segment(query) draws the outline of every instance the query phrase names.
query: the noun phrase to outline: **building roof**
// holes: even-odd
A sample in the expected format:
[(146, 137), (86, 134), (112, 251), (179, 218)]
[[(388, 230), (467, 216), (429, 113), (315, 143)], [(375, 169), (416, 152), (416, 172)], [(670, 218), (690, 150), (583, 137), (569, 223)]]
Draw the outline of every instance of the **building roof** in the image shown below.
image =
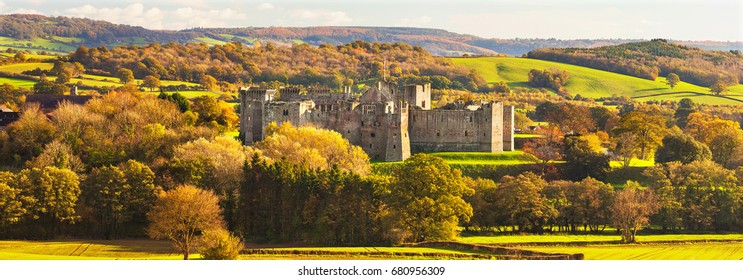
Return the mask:
[(54, 109), (58, 108), (60, 103), (64, 101), (67, 101), (74, 104), (83, 105), (88, 101), (93, 98), (93, 96), (77, 95), (78, 96), (68, 95), (61, 95), (39, 94), (34, 94), (26, 96), (26, 104), (33, 103), (38, 103), (42, 109)]

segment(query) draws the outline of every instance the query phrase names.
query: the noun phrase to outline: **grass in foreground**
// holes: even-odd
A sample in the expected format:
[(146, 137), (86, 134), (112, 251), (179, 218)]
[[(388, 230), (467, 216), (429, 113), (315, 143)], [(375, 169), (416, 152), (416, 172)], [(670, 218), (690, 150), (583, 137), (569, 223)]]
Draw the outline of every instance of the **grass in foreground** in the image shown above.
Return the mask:
[[(460, 237), (459, 241), (467, 243), (486, 244), (512, 244), (517, 245), (520, 243), (552, 243), (583, 242), (606, 242), (621, 241), (620, 235), (613, 235), (607, 230), (606, 235), (586, 234), (579, 234), (571, 235), (567, 234), (561, 235), (512, 235), (490, 236), (478, 236)], [(743, 242), (743, 234), (670, 234), (648, 235), (637, 234), (637, 242), (691, 242), (714, 241), (730, 241)]]
[[(0, 260), (115, 260), (119, 259), (132, 260), (181, 260), (182, 256), (174, 251), (168, 241), (142, 240), (66, 240), (64, 241), (0, 241)], [(471, 252), (442, 248), (378, 247), (289, 247), (287, 248), (268, 248), (264, 250), (274, 250), (283, 251), (276, 254), (246, 254), (240, 255), (239, 259), (370, 259), (435, 259), (451, 255), (451, 258), (462, 258), (462, 254), (470, 254)], [(406, 253), (414, 255), (396, 255), (392, 254), (380, 255), (366, 255), (374, 252), (391, 253)], [(438, 257), (421, 255), (424, 253), (437, 253)], [(335, 254), (322, 255), (316, 252), (336, 252)], [(191, 254), (193, 260), (201, 257), (197, 254)], [(281, 253), (285, 251), (296, 251), (291, 254)], [(348, 254), (336, 254), (342, 252)]]
[(644, 244), (622, 245), (611, 245), (577, 246), (571, 247), (567, 246), (545, 247), (527, 247), (531, 250), (550, 253), (565, 253), (569, 254), (580, 253), (584, 254), (585, 260), (743, 260), (743, 242), (735, 243), (706, 243), (684, 244), (656, 244), (648, 245)]

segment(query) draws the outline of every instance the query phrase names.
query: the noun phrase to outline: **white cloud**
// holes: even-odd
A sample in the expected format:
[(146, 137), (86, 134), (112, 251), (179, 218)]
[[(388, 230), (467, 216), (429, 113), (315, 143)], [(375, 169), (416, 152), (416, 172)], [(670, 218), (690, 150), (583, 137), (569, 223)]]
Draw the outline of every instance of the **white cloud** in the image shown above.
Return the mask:
[(33, 9), (21, 8), (17, 8), (19, 9), (15, 9), (9, 12), (9, 14), (34, 14), (43, 15), (43, 13), (37, 10)]
[(181, 29), (195, 27), (232, 27), (236, 26), (236, 21), (248, 19), (245, 14), (230, 8), (219, 10), (201, 10), (188, 7), (186, 8), (180, 8), (174, 11), (172, 15), (173, 18), (178, 19), (172, 21), (170, 28), (177, 29)]
[[(86, 5), (65, 10), (65, 15), (75, 17), (84, 17), (109, 21), (114, 23), (141, 26), (152, 29), (183, 29), (197, 27), (227, 27), (234, 26), (236, 21), (243, 20), (248, 17), (244, 14), (230, 8), (218, 10), (207, 10), (197, 9), (190, 7), (180, 8), (173, 11), (165, 11), (156, 7), (146, 8), (142, 3), (134, 3), (122, 8), (99, 8), (92, 5)], [(193, 3), (198, 3), (198, 1), (193, 1)]]
[(163, 11), (156, 7), (145, 9), (144, 5), (140, 3), (134, 3), (122, 8), (98, 8), (88, 4), (83, 6), (67, 9), (65, 11), (65, 15), (73, 17), (84, 17), (109, 21), (114, 23), (138, 26), (142, 26), (153, 29), (162, 29), (165, 16)]
[(255, 7), (259, 10), (270, 10), (275, 8), (273, 4), (269, 3), (262, 3)]
[(44, 0), (26, 0), (26, 2), (27, 2), (34, 5), (38, 6), (44, 3)]
[(306, 9), (298, 9), (290, 11), (290, 17), (297, 18), (295, 19), (310, 21), (314, 24), (327, 25), (336, 25), (353, 22), (352, 20), (345, 12), (341, 11), (333, 11), (313, 9), (312, 10)]
[(0, 9), (4, 8), (6, 5), (4, 2), (0, 1)]

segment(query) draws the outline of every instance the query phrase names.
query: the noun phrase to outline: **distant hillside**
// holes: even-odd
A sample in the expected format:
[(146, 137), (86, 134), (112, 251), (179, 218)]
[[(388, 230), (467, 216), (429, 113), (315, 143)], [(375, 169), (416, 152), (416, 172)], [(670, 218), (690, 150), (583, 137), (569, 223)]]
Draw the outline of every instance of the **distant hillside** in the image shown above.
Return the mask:
[(668, 42), (659, 39), (646, 42), (631, 43), (595, 48), (563, 48), (538, 49), (528, 53), (527, 57), (584, 66), (652, 80), (659, 76), (665, 77), (670, 73), (676, 73), (684, 81), (694, 84), (707, 87), (719, 81), (731, 85), (738, 85), (743, 78), (743, 54), (739, 51), (710, 51)]
[[(457, 56), (464, 54), (505, 54), (513, 56), (520, 56), (538, 48), (584, 48), (606, 46), (639, 41), (624, 39), (577, 40), (537, 39), (489, 39), (437, 29), (400, 27), (259, 27), (233, 28), (201, 28), (177, 31), (159, 30), (150, 30), (142, 27), (116, 24), (104, 21), (65, 17), (49, 17), (38, 15), (0, 15), (0, 47), (6, 47), (67, 53), (82, 45), (90, 47), (106, 46), (110, 47), (126, 45), (144, 45), (152, 43), (162, 44), (172, 42), (182, 43), (201, 42), (211, 45), (235, 41), (251, 44), (258, 42), (262, 44), (289, 45), (296, 43), (307, 43), (312, 45), (329, 44), (334, 45), (345, 44), (360, 40), (368, 42), (399, 42), (422, 47), (434, 55)], [(678, 42), (706, 49), (723, 50), (743, 50), (743, 42)]]
[(447, 58), (453, 63), (473, 69), (489, 83), (506, 82), (512, 90), (517, 87), (532, 88), (528, 83), (528, 74), (531, 69), (549, 69), (554, 68), (567, 71), (570, 77), (565, 87), (572, 96), (578, 95), (588, 98), (603, 98), (615, 96), (627, 96), (639, 101), (658, 100), (678, 101), (684, 98), (690, 98), (699, 103), (714, 105), (738, 105), (743, 104), (743, 85), (729, 87), (726, 96), (718, 96), (711, 93), (708, 88), (682, 82), (672, 89), (666, 83), (665, 78), (660, 77), (654, 81), (585, 67), (555, 62), (526, 58), (498, 57), (475, 57), (471, 58)]

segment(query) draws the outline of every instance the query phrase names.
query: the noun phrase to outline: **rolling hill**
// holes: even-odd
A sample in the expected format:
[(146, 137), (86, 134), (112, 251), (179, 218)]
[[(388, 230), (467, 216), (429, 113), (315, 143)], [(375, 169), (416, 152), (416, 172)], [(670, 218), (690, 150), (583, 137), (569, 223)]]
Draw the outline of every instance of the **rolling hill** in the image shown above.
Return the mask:
[[(590, 48), (642, 41), (638, 39), (561, 40), (557, 39), (495, 39), (455, 33), (439, 29), (400, 27), (251, 27), (241, 28), (200, 28), (176, 31), (172, 30), (150, 30), (142, 27), (116, 24), (104, 21), (65, 17), (48, 17), (40, 15), (0, 15), (0, 47), (28, 50), (39, 50), (56, 53), (67, 53), (82, 45), (93, 47), (103, 46), (142, 45), (154, 43), (164, 44), (171, 42), (183, 43), (200, 42), (212, 45), (233, 41), (238, 41), (251, 45), (256, 42), (289, 45), (299, 43), (307, 43), (312, 45), (329, 44), (334, 45), (345, 44), (360, 40), (371, 42), (399, 42), (422, 47), (435, 55), (450, 56), (459, 56), (463, 54), (504, 54), (514, 56), (519, 56), (540, 48)], [(743, 42), (679, 42), (678, 43), (696, 46), (701, 48), (720, 50), (743, 50)]]
[(567, 71), (571, 76), (565, 87), (572, 96), (579, 94), (583, 97), (597, 98), (617, 96), (627, 96), (637, 100), (678, 100), (688, 97), (700, 103), (715, 105), (743, 104), (743, 85), (738, 85), (728, 88), (727, 96), (716, 96), (711, 93), (708, 88), (682, 82), (672, 89), (666, 83), (665, 78), (659, 77), (654, 81), (585, 67), (562, 63), (526, 58), (490, 57), (478, 57), (474, 58), (448, 58), (454, 63), (474, 69), (489, 83), (504, 81), (512, 88), (519, 87), (532, 88), (527, 84), (528, 78), (528, 72), (532, 69), (546, 69), (555, 68)]

